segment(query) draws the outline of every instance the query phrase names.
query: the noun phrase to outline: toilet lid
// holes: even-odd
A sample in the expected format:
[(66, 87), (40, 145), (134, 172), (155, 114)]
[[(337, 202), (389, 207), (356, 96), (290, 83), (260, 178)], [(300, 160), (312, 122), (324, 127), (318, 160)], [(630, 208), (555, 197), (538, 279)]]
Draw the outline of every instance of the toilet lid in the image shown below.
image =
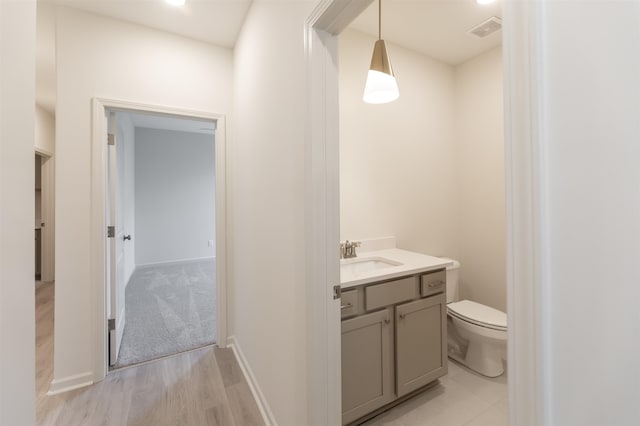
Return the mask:
[(507, 317), (505, 313), (487, 306), (467, 300), (456, 302), (454, 302), (447, 305), (450, 314), (466, 321), (482, 326), (494, 329), (503, 330), (507, 330)]

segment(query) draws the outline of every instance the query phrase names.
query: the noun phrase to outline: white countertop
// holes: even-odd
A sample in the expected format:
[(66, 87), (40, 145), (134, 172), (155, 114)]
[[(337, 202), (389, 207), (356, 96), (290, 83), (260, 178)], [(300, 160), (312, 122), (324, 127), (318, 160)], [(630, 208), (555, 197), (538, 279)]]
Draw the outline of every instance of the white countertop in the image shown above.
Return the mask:
[(341, 288), (345, 289), (364, 284), (401, 277), (446, 267), (452, 264), (451, 260), (431, 256), (404, 250), (395, 248), (381, 250), (371, 251), (361, 253), (355, 258), (341, 260), (341, 264), (345, 262), (352, 262), (358, 259), (377, 258), (388, 259), (401, 265), (383, 268), (360, 273), (341, 272)]

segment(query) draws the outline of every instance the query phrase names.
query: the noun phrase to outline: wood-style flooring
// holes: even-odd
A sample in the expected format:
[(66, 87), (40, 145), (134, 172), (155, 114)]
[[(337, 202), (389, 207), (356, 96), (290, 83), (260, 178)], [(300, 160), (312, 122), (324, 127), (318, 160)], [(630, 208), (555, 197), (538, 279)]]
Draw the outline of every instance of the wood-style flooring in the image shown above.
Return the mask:
[(208, 347), (145, 364), (115, 371), (109, 374), (105, 380), (91, 386), (53, 396), (46, 395), (53, 376), (53, 340), (54, 284), (48, 283), (36, 289), (36, 383), (37, 425), (74, 426), (78, 425), (97, 426), (149, 425), (158, 426), (196, 426), (200, 425), (243, 426), (264, 425), (259, 410), (232, 351), (215, 347)]

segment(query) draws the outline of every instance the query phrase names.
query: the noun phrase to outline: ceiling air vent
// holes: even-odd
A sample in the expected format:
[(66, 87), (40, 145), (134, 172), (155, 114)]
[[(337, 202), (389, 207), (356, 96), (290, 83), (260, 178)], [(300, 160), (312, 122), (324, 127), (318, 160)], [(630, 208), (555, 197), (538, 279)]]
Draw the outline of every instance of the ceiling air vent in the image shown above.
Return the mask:
[(501, 30), (502, 26), (502, 20), (498, 17), (494, 16), (467, 31), (467, 33), (475, 36), (481, 38), (487, 37), (489, 35), (499, 30)]

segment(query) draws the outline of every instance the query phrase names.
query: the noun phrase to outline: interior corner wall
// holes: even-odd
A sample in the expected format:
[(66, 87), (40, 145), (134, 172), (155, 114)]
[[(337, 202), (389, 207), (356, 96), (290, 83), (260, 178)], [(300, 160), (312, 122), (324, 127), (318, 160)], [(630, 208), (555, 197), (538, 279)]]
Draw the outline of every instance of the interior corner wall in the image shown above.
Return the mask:
[[(137, 127), (135, 131), (135, 236), (137, 241), (135, 257), (137, 266), (215, 257), (215, 153), (214, 134), (209, 134), (142, 128)], [(207, 245), (209, 241), (213, 242), (212, 246)]]
[(140, 26), (59, 6), (56, 13), (57, 71), (56, 148), (56, 201), (57, 235), (65, 238), (56, 238), (56, 274), (54, 379), (60, 388), (77, 383), (77, 378), (94, 377), (94, 321), (91, 309), (92, 303), (91, 246), (91, 182), (92, 98), (97, 97), (224, 114), (228, 114), (232, 106), (233, 56), (232, 50)]
[(316, 2), (300, 1), (282, 2), (253, 2), (234, 50), (235, 64), (235, 124), (232, 128), (233, 143), (228, 145), (229, 172), (228, 217), (230, 237), (228, 242), (231, 318), (235, 342), (243, 354), (276, 424), (284, 426), (309, 424), (307, 416), (307, 356), (305, 262), (305, 177), (306, 65), (303, 39), (305, 22)]
[(375, 38), (353, 30), (346, 30), (339, 36), (340, 140), (341, 239), (353, 240), (373, 237), (396, 236), (398, 247), (433, 255), (458, 257), (458, 192), (454, 132), (454, 76), (452, 67), (410, 50), (388, 43), (389, 54), (396, 74), (400, 93), (399, 99), (389, 104), (371, 105), (363, 102), (362, 96)]
[(28, 426), (35, 425), (35, 309), (34, 284), (34, 138), (36, 5), (36, 1), (0, 1), (0, 93), (0, 198), (0, 306), (0, 424)]
[(506, 312), (506, 225), (503, 85), (502, 48), (497, 47), (455, 67), (455, 105), (456, 161), (459, 189), (459, 225), (460, 297), (478, 302)]

